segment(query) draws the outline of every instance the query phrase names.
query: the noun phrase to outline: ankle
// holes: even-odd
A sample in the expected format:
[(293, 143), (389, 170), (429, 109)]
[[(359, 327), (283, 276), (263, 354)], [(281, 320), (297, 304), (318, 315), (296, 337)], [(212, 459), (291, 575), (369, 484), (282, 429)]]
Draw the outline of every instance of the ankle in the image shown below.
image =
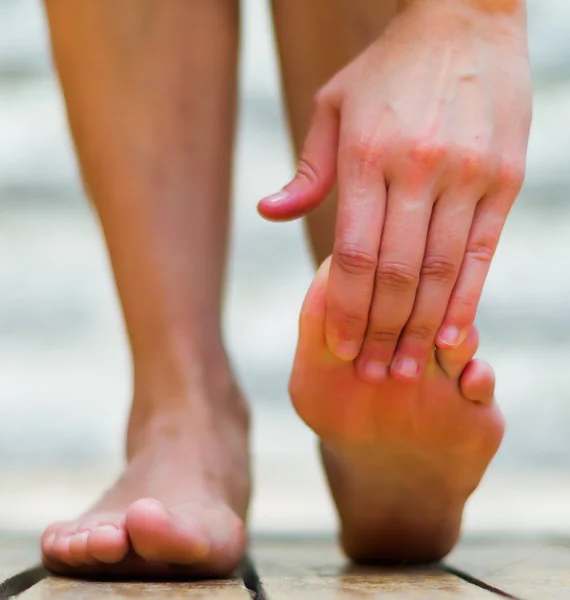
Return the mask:
[(149, 347), (133, 349), (134, 403), (151, 411), (158, 409), (162, 412), (166, 408), (177, 409), (199, 401), (202, 397), (207, 403), (218, 402), (235, 395), (235, 379), (218, 329), (212, 326), (205, 331), (190, 333), (178, 330), (161, 336)]
[(189, 431), (195, 431), (197, 427), (230, 427), (246, 434), (249, 430), (249, 408), (237, 384), (224, 350), (214, 352), (190, 352), (163, 354), (156, 362), (148, 363), (135, 362), (133, 403), (131, 407), (127, 439), (127, 457), (132, 456), (136, 449), (156, 438), (187, 436)]
[(179, 396), (180, 391), (201, 386), (202, 382), (212, 370), (230, 372), (229, 363), (219, 330), (211, 326), (205, 331), (188, 331), (182, 327), (170, 331), (166, 330), (153, 337), (152, 341), (144, 344), (132, 344), (133, 374), (135, 392), (141, 392), (141, 396), (149, 396), (151, 400), (155, 395)]

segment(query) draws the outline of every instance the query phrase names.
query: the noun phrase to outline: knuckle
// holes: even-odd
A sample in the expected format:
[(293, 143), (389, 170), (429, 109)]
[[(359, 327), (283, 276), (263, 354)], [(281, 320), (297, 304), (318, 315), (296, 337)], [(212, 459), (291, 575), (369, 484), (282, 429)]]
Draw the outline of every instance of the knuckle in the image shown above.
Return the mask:
[(371, 345), (378, 346), (395, 345), (401, 333), (401, 327), (394, 329), (387, 329), (383, 327), (378, 329), (372, 328), (367, 332), (367, 340)]
[(486, 264), (490, 264), (493, 258), (496, 246), (495, 239), (491, 236), (484, 236), (482, 235), (477, 238), (470, 241), (467, 246), (466, 251), (466, 257), (479, 263)]
[(406, 336), (412, 338), (417, 341), (423, 342), (427, 342), (435, 340), (436, 331), (436, 327), (433, 326), (427, 323), (417, 322), (412, 321), (406, 326), (405, 333)]
[(512, 190), (516, 195), (522, 186), (525, 176), (525, 160), (509, 160), (503, 158), (500, 162), (497, 172), (497, 179), (499, 184), (502, 188)]
[(420, 138), (416, 138), (403, 142), (405, 161), (406, 166), (405, 171), (406, 181), (405, 186), (412, 191), (416, 191), (420, 189), (430, 182), (450, 153), (444, 144), (439, 144), (433, 140)]
[(449, 150), (444, 144), (438, 143), (431, 139), (420, 137), (412, 139), (408, 142), (409, 148), (409, 156), (413, 165), (421, 171), (431, 171), (445, 160), (449, 154)]
[(327, 91), (325, 87), (323, 87), (316, 92), (313, 97), (313, 111), (316, 112), (321, 108), (328, 105), (328, 96)]
[(313, 108), (318, 108), (323, 107), (328, 109), (334, 106), (338, 100), (338, 78), (339, 72), (335, 75), (313, 92)]
[(347, 147), (346, 151), (347, 155), (353, 164), (358, 165), (359, 172), (366, 173), (376, 173), (381, 170), (385, 155), (385, 150), (380, 140), (375, 136), (368, 134), (357, 136), (347, 143)]
[(295, 178), (305, 180), (312, 184), (316, 184), (319, 182), (319, 178), (317, 170), (310, 160), (302, 155), (298, 161), (297, 168)]
[(330, 97), (330, 93), (328, 87), (324, 86), (315, 93), (313, 97), (313, 114), (318, 113), (324, 109), (328, 109), (331, 104)]
[(436, 255), (427, 255), (424, 259), (421, 269), (421, 277), (424, 277), (444, 282), (448, 282), (455, 281), (458, 270), (458, 266), (454, 260), (450, 256)]
[(479, 149), (469, 149), (462, 152), (459, 157), (459, 166), (462, 182), (467, 183), (478, 179), (489, 178), (492, 172), (494, 162), (496, 162), (493, 156)]
[(331, 325), (331, 329), (335, 331), (343, 337), (357, 337), (363, 335), (367, 325), (366, 315), (358, 315), (352, 312), (337, 311), (330, 321)]
[(477, 299), (466, 296), (460, 296), (454, 299), (453, 299), (450, 305), (450, 315), (449, 322), (451, 322), (461, 331), (466, 331), (473, 326), (476, 316), (478, 303)]
[(339, 311), (336, 315), (334, 321), (336, 326), (344, 330), (347, 329), (358, 329), (365, 323), (366, 319), (364, 315), (360, 315), (352, 312), (344, 311)]
[(371, 275), (377, 267), (377, 257), (367, 252), (354, 247), (347, 246), (338, 248), (335, 253), (335, 261), (338, 266), (345, 274), (352, 275)]
[(466, 325), (472, 324), (479, 299), (473, 295), (465, 294), (455, 294), (451, 300), (451, 312), (454, 314), (453, 321), (457, 326), (461, 326), (462, 328)]
[(419, 282), (419, 272), (404, 263), (386, 262), (381, 262), (376, 269), (376, 284), (383, 289), (389, 291), (397, 293), (408, 292), (415, 289)]

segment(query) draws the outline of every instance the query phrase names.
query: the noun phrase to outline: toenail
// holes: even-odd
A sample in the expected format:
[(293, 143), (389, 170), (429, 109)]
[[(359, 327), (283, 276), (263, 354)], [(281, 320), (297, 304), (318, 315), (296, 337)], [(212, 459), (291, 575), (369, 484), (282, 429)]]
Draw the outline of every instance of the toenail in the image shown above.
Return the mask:
[(407, 378), (413, 378), (417, 376), (418, 370), (418, 366), (417, 362), (413, 359), (408, 358), (404, 358), (397, 361), (395, 369), (400, 376)]
[(438, 340), (445, 345), (451, 347), (455, 347), (458, 343), (460, 337), (460, 333), (457, 327), (452, 326), (448, 326), (443, 329), (438, 336)]
[(92, 531), (105, 532), (114, 532), (119, 531), (117, 527), (113, 525), (105, 524), (106, 525), (101, 525), (94, 527), (93, 527)]
[(387, 366), (382, 363), (370, 361), (364, 364), (364, 372), (365, 376), (371, 379), (378, 381), (385, 379), (387, 376)]

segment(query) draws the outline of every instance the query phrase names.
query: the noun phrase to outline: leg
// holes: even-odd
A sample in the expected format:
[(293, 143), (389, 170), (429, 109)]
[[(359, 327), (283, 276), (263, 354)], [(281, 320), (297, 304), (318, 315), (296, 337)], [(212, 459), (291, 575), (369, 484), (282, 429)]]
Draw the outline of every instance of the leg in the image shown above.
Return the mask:
[[(343, 547), (352, 559), (364, 561), (430, 561), (445, 555), (457, 540), (464, 504), (480, 480), (501, 439), (503, 428), (501, 416), (493, 400), (493, 375), (488, 365), (471, 360), (477, 347), (476, 332), (457, 350), (434, 353), (422, 379), (412, 385), (400, 384), (391, 379), (380, 385), (370, 385), (355, 377), (353, 364), (336, 361), (327, 350), (324, 338), (324, 304), (327, 276), (326, 263), (315, 279), (302, 310), (299, 342), (290, 384), (291, 397), (298, 413), (321, 439), (322, 458), (341, 522)], [(397, 1), (343, 0), (315, 0), (309, 4), (302, 0), (274, 1), (274, 13), (281, 60), (285, 95), (296, 151), (300, 150), (310, 122), (313, 96), (323, 84), (378, 36), (397, 9)], [(319, 263), (332, 252), (334, 238), (335, 200), (334, 195), (307, 219), (313, 254)]]
[(133, 359), (134, 395), (127, 437), (127, 466), (124, 474), (93, 508), (78, 520), (48, 527), (43, 538), (44, 561), (58, 572), (171, 573), (177, 564), (192, 574), (226, 574), (239, 562), (244, 546), (243, 526), (249, 498), (248, 413), (233, 378), (223, 346), (220, 328), (221, 295), (225, 260), (236, 90), (238, 19), (237, 0), (174, 0), (165, 4), (162, 0), (99, 0), (74, 11), (73, 0), (46, 1), (54, 52), (85, 183), (101, 220), (124, 313)]

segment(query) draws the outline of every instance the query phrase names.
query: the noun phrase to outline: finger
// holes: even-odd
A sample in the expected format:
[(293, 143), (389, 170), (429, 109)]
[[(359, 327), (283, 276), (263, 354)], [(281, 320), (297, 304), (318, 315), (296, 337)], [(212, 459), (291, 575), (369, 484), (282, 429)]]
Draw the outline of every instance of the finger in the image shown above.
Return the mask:
[(340, 146), (339, 153), (339, 197), (334, 245), (327, 296), (326, 337), (328, 346), (333, 355), (344, 361), (354, 360), (359, 353), (366, 329), (374, 285), (374, 274), (376, 270), (386, 202), (386, 187), (381, 170), (381, 163), (369, 157), (376, 155), (374, 149), (354, 151)]
[(458, 378), (472, 359), (477, 351), (479, 343), (479, 335), (476, 327), (472, 326), (467, 334), (465, 338), (460, 345), (452, 349), (437, 349), (435, 355), (437, 362), (441, 368), (449, 378)]
[(483, 200), (478, 204), (468, 238), (465, 252), (457, 281), (453, 290), (443, 322), (437, 335), (436, 341), (437, 347), (453, 347), (460, 342), (464, 335), (474, 323), (479, 302), (487, 275), (506, 219), (507, 213), (493, 202), (492, 197)]
[[(386, 219), (375, 277), (374, 293), (365, 340), (357, 362), (357, 370), (360, 376), (370, 381), (380, 381), (386, 376), (399, 336), (411, 313), (417, 288), (433, 203), (429, 195), (411, 197), (406, 191), (397, 189), (393, 185), (389, 191)], [(415, 365), (405, 364), (399, 366), (399, 372), (405, 373), (411, 377), (415, 376)]]
[(445, 315), (450, 297), (460, 269), (478, 197), (470, 201), (461, 197), (456, 191), (448, 191), (434, 206), (429, 227), (428, 238), (421, 268), (420, 279), (411, 315), (398, 342), (392, 363), (394, 371), (399, 372), (399, 365), (412, 361), (417, 365), (416, 376), (420, 376), (429, 358), (432, 354), (436, 335)]
[(264, 217), (271, 220), (289, 220), (303, 216), (315, 208), (324, 200), (335, 184), (339, 133), (339, 113), (331, 97), (323, 95), (323, 99), (317, 100), (313, 117), (298, 164), (296, 174), (293, 180), (277, 193), (262, 199), (258, 205), (258, 211)]

